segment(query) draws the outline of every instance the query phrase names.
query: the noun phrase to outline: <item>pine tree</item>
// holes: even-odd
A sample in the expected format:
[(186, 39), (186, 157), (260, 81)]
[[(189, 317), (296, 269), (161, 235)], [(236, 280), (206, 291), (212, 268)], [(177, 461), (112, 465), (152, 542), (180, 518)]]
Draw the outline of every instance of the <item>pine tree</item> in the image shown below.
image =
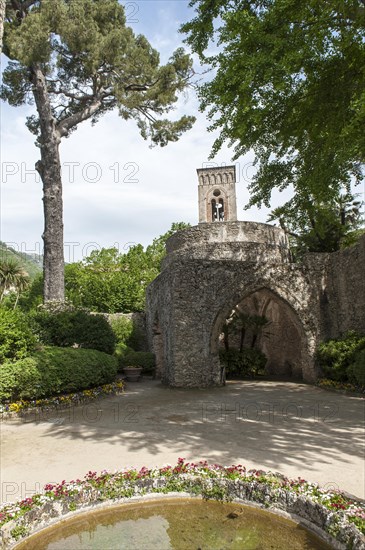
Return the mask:
[(150, 138), (153, 145), (165, 146), (169, 141), (177, 141), (183, 132), (191, 128), (195, 118), (186, 115), (174, 122), (164, 118), (178, 98), (178, 93), (185, 89), (192, 74), (192, 61), (182, 48), (176, 50), (166, 65), (160, 65), (158, 53), (141, 34), (137, 36), (127, 26), (123, 7), (115, 0), (7, 0), (3, 52), (10, 60), (4, 72), (1, 97), (13, 106), (35, 102), (37, 114), (28, 118), (27, 127), (36, 135), (41, 157), (36, 166), (43, 183), (44, 219), (44, 301), (64, 301), (63, 210), (61, 168), (59, 149), (62, 138), (68, 137), (80, 123), (88, 119), (95, 123), (106, 112), (117, 109), (122, 118), (135, 120), (144, 139)]

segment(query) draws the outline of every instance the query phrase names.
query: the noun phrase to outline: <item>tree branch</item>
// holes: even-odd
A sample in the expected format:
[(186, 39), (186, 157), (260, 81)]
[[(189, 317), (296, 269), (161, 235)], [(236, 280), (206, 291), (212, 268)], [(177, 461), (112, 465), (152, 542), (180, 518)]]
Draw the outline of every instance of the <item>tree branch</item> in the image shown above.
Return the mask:
[(150, 86), (146, 85), (131, 84), (126, 86), (125, 86), (124, 90), (127, 91), (145, 91), (149, 89), (149, 87)]
[(59, 90), (52, 90), (51, 94), (52, 93), (58, 95), (63, 95), (71, 99), (78, 101), (80, 101), (84, 99), (91, 99), (95, 96), (91, 94), (86, 94), (78, 95), (71, 92), (69, 92), (62, 88), (57, 89)]
[(147, 118), (151, 123), (156, 122), (156, 119), (149, 113), (141, 107), (136, 107), (137, 110), (142, 113), (143, 116)]
[(71, 129), (76, 126), (81, 122), (90, 118), (96, 113), (102, 104), (102, 100), (100, 97), (96, 97), (92, 103), (83, 109), (71, 115), (57, 124), (56, 127), (61, 137), (66, 136)]

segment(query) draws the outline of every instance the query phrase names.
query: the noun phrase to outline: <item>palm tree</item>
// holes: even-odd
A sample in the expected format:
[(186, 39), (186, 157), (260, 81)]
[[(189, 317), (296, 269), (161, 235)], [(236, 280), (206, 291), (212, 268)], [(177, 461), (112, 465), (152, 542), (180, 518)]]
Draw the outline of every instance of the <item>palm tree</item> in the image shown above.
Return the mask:
[(17, 294), (16, 303), (15, 301), (14, 310), (17, 305), (20, 293), (26, 289), (29, 285), (29, 276), (27, 272), (17, 263), (11, 260), (4, 260), (0, 262), (0, 303), (2, 301), (7, 290), (8, 291), (14, 289)]
[(243, 312), (237, 309), (233, 315), (233, 326), (239, 328), (240, 332), (240, 344), (239, 351), (242, 353), (244, 346), (245, 337), (248, 330), (252, 335), (251, 349), (254, 349), (258, 337), (263, 328), (270, 322), (266, 318), (266, 317), (254, 314), (252, 315), (248, 313)]
[(17, 280), (17, 282), (15, 286), (16, 294), (17, 292), (16, 300), (14, 304), (14, 309), (17, 307), (18, 301), (21, 293), (25, 291), (30, 285), (30, 281), (28, 273), (24, 270), (22, 275), (20, 274)]

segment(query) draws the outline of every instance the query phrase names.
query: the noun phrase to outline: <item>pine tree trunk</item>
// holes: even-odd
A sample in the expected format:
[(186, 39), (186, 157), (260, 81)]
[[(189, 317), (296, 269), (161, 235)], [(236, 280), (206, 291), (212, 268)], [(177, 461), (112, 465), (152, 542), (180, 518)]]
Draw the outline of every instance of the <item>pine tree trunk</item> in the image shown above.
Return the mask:
[(6, 0), (0, 0), (0, 55), (2, 51), (3, 41), (3, 36), (4, 24), (5, 16), (6, 4)]
[(64, 263), (63, 240), (63, 210), (62, 191), (61, 168), (59, 152), (60, 136), (56, 128), (56, 123), (53, 116), (45, 78), (40, 65), (35, 65), (32, 69), (33, 92), (40, 121), (40, 136), (39, 140), (41, 155), (41, 160), (37, 162), (36, 168), (40, 174), (43, 184), (44, 232), (42, 236), (44, 243), (44, 258), (43, 262), (44, 282), (44, 302), (59, 301), (64, 301)]

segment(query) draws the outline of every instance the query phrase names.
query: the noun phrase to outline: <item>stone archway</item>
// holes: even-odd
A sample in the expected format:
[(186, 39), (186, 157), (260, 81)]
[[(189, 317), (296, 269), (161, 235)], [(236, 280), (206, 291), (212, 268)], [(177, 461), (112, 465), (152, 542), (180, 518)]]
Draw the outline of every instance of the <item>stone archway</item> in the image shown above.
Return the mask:
[[(223, 384), (219, 354), (219, 335), (224, 322), (236, 306), (246, 307), (271, 318), (272, 339), (257, 341), (269, 358), (268, 371), (274, 374), (301, 377), (308, 382), (314, 382), (316, 378), (314, 355), (321, 329), (317, 288), (313, 288), (312, 280), (303, 266), (291, 264), (285, 234), (280, 228), (249, 222), (223, 222), (218, 224), (203, 224), (178, 233), (169, 239), (162, 272), (149, 287), (147, 297), (147, 323), (151, 348), (163, 350), (164, 373), (162, 379), (168, 385), (178, 387), (203, 387)], [(154, 325), (157, 315), (159, 319), (159, 326)]]
[[(313, 358), (311, 336), (301, 322), (300, 317), (291, 304), (277, 292), (266, 287), (248, 291), (242, 298), (232, 298), (221, 310), (214, 321), (211, 333), (211, 352), (217, 365), (219, 350), (223, 345), (221, 336), (223, 323), (230, 316), (234, 309), (246, 314), (263, 316), (267, 318), (269, 324), (262, 330), (254, 346), (264, 352), (268, 359), (266, 367), (268, 374), (311, 381), (313, 377)], [(245, 346), (250, 347), (250, 340), (252, 336), (248, 330), (246, 337)], [(233, 347), (237, 347), (237, 342), (233, 342)]]

